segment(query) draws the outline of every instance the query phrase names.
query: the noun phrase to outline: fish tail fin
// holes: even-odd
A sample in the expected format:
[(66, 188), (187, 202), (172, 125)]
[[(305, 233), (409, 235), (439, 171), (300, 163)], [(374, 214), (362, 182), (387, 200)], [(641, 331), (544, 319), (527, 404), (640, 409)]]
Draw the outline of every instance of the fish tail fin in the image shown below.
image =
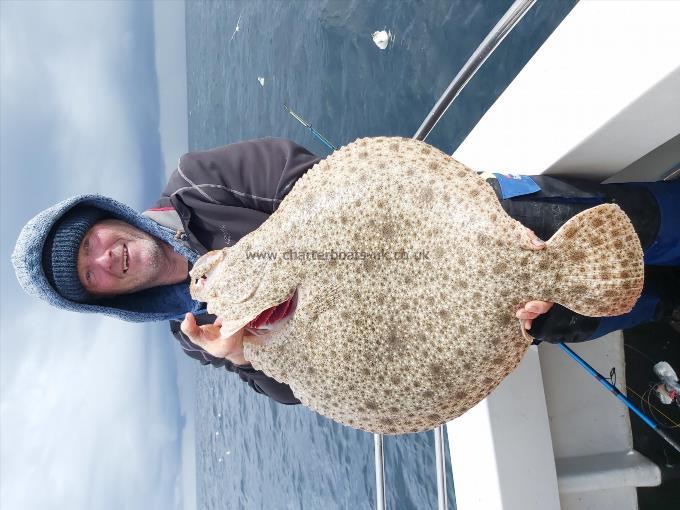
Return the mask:
[(544, 256), (551, 257), (556, 264), (555, 300), (571, 310), (582, 315), (596, 317), (620, 315), (631, 311), (641, 293), (644, 279), (643, 251), (638, 237), (628, 217), (617, 204), (603, 204), (584, 211), (568, 220), (548, 241)]

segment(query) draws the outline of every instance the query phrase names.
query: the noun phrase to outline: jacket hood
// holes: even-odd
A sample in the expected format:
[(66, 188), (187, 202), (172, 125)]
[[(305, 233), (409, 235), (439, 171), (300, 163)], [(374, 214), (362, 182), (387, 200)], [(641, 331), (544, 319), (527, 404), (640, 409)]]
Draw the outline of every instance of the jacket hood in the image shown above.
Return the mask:
[(133, 322), (159, 321), (182, 318), (186, 312), (201, 313), (205, 310), (202, 304), (192, 299), (189, 293), (189, 286), (186, 282), (147, 289), (134, 293), (98, 299), (95, 304), (85, 304), (71, 301), (58, 294), (48, 281), (42, 266), (42, 252), (46, 237), (55, 223), (66, 213), (76, 206), (83, 205), (95, 207), (105, 212), (110, 217), (124, 221), (171, 245), (175, 251), (184, 256), (193, 264), (198, 257), (197, 253), (175, 237), (177, 231), (164, 226), (137, 212), (128, 206), (111, 198), (96, 194), (82, 194), (62, 201), (38, 214), (23, 227), (11, 258), (20, 285), (28, 294), (40, 298), (57, 307), (78, 312), (98, 313)]

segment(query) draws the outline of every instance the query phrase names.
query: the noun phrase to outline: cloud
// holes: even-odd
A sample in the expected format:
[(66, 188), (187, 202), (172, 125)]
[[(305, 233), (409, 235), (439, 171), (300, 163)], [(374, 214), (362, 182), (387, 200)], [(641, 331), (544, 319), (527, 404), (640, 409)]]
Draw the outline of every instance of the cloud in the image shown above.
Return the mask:
[(180, 470), (182, 425), (171, 341), (154, 327), (125, 323), (111, 319), (92, 320), (69, 312), (55, 312), (47, 305), (37, 305), (33, 311), (20, 315), (2, 334), (13, 342), (3, 342), (1, 428), (2, 440), (2, 508), (83, 508), (172, 508), (178, 505), (175, 492), (181, 476)]
[[(148, 17), (148, 28), (152, 28), (152, 11), (124, 2), (32, 2), (24, 4), (3, 4), (2, 31), (2, 86), (3, 136), (14, 143), (5, 149), (9, 168), (27, 170), (54, 184), (61, 194), (104, 190), (113, 197), (125, 196), (135, 204), (142, 203), (142, 188), (131, 186), (135, 181), (129, 177), (142, 174), (140, 166), (145, 143), (154, 142), (152, 136), (158, 125), (156, 86), (152, 53), (146, 66), (135, 65), (145, 54), (138, 44), (143, 37), (131, 22), (133, 16)], [(145, 124), (148, 140), (139, 139), (138, 123)], [(132, 102), (143, 107), (131, 110)], [(149, 70), (135, 76), (137, 69)]]
[(187, 81), (186, 59), (178, 59), (177, 55), (186, 55), (186, 38), (177, 36), (185, 32), (185, 9), (184, 2), (169, 2), (165, 0), (155, 0), (154, 5), (155, 61), (158, 78), (160, 107), (160, 129), (166, 174), (171, 173), (176, 167), (179, 157), (188, 151), (188, 113), (187, 108), (178, 108), (177, 105), (187, 105)]
[(189, 398), (178, 387), (176, 348), (165, 324), (148, 325), (130, 324), (100, 317), (58, 311), (23, 294), (16, 281), (8, 259), (20, 229), (30, 217), (59, 200), (75, 194), (96, 192), (109, 195), (140, 209), (150, 204), (160, 189), (163, 177), (159, 132), (159, 103), (154, 59), (153, 8), (148, 2), (2, 2), (0, 22), (0, 66), (1, 268), (0, 272), (2, 313), (0, 342), (1, 422), (0, 508), (34, 509), (181, 508), (187, 483), (183, 478), (182, 455), (193, 456), (185, 421), (192, 411)]

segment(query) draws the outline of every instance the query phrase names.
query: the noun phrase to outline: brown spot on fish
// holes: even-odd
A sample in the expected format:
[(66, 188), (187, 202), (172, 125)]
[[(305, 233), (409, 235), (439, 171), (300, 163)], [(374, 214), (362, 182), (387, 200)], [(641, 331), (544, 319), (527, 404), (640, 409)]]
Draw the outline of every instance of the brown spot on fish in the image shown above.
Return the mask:
[(378, 403), (374, 400), (368, 400), (364, 402), (364, 405), (367, 410), (375, 410), (379, 409), (379, 407)]
[(437, 363), (431, 363), (429, 367), (430, 371), (433, 376), (437, 377), (441, 376), (444, 372), (444, 370), (441, 364)]
[(587, 288), (586, 286), (581, 284), (582, 285), (576, 285), (572, 287), (572, 293), (576, 295), (581, 295), (586, 293), (587, 292)]
[(426, 187), (421, 190), (420, 196), (420, 200), (424, 202), (429, 202), (433, 200), (434, 196), (434, 192), (431, 187)]
[(503, 273), (507, 271), (508, 269), (508, 265), (505, 261), (500, 261), (494, 268), (494, 272), (499, 273)]
[(576, 226), (572, 225), (567, 225), (563, 230), (563, 236), (568, 239), (572, 239), (577, 233), (578, 229)]
[(395, 233), (395, 229), (393, 225), (389, 223), (384, 223), (381, 227), (381, 232), (384, 237), (388, 239), (393, 237)]
[(577, 263), (582, 261), (586, 258), (586, 254), (582, 251), (575, 250), (569, 254), (569, 260), (572, 262)]

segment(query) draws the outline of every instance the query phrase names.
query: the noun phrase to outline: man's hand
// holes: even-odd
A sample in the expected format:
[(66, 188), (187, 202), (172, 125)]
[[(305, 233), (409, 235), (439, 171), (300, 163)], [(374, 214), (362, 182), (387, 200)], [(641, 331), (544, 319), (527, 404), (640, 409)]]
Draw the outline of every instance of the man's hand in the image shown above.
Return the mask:
[[(523, 327), (527, 330), (531, 329), (532, 321), (542, 314), (546, 313), (550, 310), (554, 303), (542, 301), (530, 301), (525, 304), (524, 307), (516, 312), (516, 318), (523, 320)], [(525, 232), (526, 236), (525, 241), (521, 246), (526, 249), (540, 250), (545, 248), (545, 242), (538, 238), (534, 232), (530, 229), (526, 228)]]
[(222, 321), (219, 317), (214, 323), (200, 326), (196, 322), (195, 318), (192, 313), (187, 313), (184, 320), (180, 326), (181, 331), (189, 338), (191, 342), (202, 348), (207, 352), (212, 355), (219, 358), (225, 358), (234, 363), (242, 365), (250, 363), (243, 357), (243, 345), (244, 327), (230, 336), (223, 336), (221, 332)]
[(525, 304), (524, 307), (516, 312), (516, 317), (523, 320), (523, 325), (526, 330), (531, 329), (532, 321), (540, 315), (548, 312), (552, 307), (554, 303), (542, 301), (530, 301)]
[(531, 229), (524, 227), (524, 238), (521, 247), (525, 249), (536, 250), (540, 250), (544, 249), (546, 245), (544, 241), (537, 237), (535, 233)]

